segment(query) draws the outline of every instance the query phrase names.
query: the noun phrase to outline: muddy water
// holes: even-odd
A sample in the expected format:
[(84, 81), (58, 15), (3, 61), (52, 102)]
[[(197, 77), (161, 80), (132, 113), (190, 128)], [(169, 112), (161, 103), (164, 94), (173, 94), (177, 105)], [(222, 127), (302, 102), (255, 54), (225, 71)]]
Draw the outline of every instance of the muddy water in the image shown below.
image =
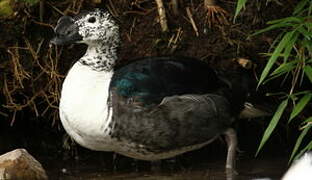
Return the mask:
[[(149, 171), (127, 170), (129, 171), (121, 170), (123, 171), (118, 170), (114, 171), (105, 169), (99, 164), (90, 162), (86, 163), (65, 163), (61, 164), (60, 162), (50, 163), (48, 167), (46, 168), (50, 179), (54, 180), (225, 180), (224, 167), (224, 161), (218, 160), (208, 163), (196, 164), (196, 167), (180, 168), (173, 170), (163, 170), (159, 173), (153, 173)], [(239, 160), (237, 170), (239, 173), (236, 180), (250, 180), (258, 178), (264, 180), (269, 177), (274, 180), (280, 179), (286, 168), (287, 162), (287, 158), (266, 158), (264, 159), (249, 159)]]

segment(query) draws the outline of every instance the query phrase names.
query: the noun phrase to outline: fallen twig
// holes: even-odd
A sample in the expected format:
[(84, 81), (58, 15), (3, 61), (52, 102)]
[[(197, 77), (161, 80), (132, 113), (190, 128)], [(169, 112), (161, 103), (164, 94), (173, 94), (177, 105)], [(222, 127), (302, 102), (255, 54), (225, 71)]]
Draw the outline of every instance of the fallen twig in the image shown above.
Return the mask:
[(6, 113), (0, 111), (0, 115), (5, 116), (3, 117), (7, 117), (10, 116)]
[(177, 30), (177, 33), (173, 35), (172, 36), (169, 41), (168, 45), (167, 46), (169, 49), (171, 46), (170, 53), (173, 53), (176, 49), (178, 46), (178, 41), (182, 40), (181, 39), (181, 35), (182, 37), (183, 31), (181, 27)]

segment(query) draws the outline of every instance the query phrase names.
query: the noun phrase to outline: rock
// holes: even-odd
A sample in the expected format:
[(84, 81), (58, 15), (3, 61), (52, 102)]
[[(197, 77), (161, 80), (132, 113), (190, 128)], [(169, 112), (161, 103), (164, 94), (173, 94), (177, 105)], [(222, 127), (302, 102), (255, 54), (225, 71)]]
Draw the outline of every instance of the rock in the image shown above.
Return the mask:
[(48, 178), (45, 171), (40, 163), (33, 157), (24, 149), (17, 149), (0, 156), (0, 179), (11, 180), (47, 180)]

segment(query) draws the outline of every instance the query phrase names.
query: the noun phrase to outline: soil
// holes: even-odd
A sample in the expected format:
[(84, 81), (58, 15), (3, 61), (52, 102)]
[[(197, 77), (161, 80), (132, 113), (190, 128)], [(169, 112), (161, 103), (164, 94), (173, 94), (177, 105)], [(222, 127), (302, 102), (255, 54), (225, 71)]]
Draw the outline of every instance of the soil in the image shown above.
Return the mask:
[[(233, 24), (233, 16), (235, 8), (235, 1), (220, 1), (219, 5), (228, 12), (227, 20), (228, 24), (213, 23), (212, 27), (208, 27), (206, 21), (206, 11), (201, 0), (181, 3), (178, 16), (173, 14), (170, 3), (165, 3), (169, 32), (162, 32), (158, 20), (158, 14), (155, 2), (151, 0), (147, 1), (139, 0), (128, 1), (118, 0), (110, 3), (105, 1), (95, 5), (94, 1), (82, 1), (76, 0), (61, 2), (47, 1), (40, 16), (40, 3), (32, 6), (18, 2), (14, 5), (15, 13), (10, 18), (0, 19), (0, 56), (1, 86), (4, 90), (0, 95), (1, 101), (5, 107), (0, 107), (1, 117), (15, 121), (14, 114), (18, 116), (23, 111), (30, 111), (29, 116), (36, 117), (41, 116), (47, 118), (54, 126), (58, 118), (56, 114), (60, 88), (64, 76), (72, 64), (83, 54), (85, 49), (85, 45), (74, 45), (62, 47), (50, 47), (49, 40), (54, 36), (53, 28), (61, 15), (58, 11), (70, 15), (77, 13), (80, 9), (105, 8), (114, 10), (112, 14), (120, 21), (122, 42), (119, 57), (119, 63), (124, 64), (139, 57), (163, 55), (178, 55), (194, 57), (207, 62), (212, 66), (219, 68), (230, 69), (237, 68), (237, 64), (232, 59), (241, 58), (250, 59), (255, 65), (253, 69), (255, 74), (259, 75), (267, 59), (260, 54), (266, 52), (275, 37), (274, 33), (252, 36), (251, 34), (264, 27), (266, 21), (288, 16), (294, 4), (286, 2), (282, 5), (272, 2), (267, 4), (261, 1), (249, 2), (244, 10)], [(198, 37), (191, 24), (186, 12), (186, 7), (190, 8), (193, 18), (198, 30)], [(280, 9), (279, 13), (275, 9)]]

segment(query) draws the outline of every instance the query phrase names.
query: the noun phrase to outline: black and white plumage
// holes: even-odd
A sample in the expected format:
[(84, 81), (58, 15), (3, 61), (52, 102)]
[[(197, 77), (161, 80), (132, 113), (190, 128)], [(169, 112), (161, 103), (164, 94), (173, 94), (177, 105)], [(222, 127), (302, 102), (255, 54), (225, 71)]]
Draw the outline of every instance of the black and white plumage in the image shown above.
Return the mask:
[(60, 19), (55, 29), (56, 37), (50, 41), (55, 44), (84, 43), (89, 45), (85, 55), (78, 60), (69, 71), (63, 84), (60, 103), (60, 115), (61, 121), (67, 133), (82, 146), (90, 149), (102, 151), (113, 151), (134, 158), (146, 160), (155, 160), (167, 158), (202, 147), (221, 135), (225, 135), (228, 143), (228, 155), (226, 168), (232, 171), (234, 167), (236, 143), (235, 131), (230, 128), (233, 121), (239, 114), (243, 107), (248, 91), (247, 78), (238, 73), (232, 73), (230, 77), (228, 72), (215, 71), (203, 62), (192, 58), (180, 57), (151, 57), (143, 58), (120, 68), (116, 68), (117, 50), (120, 42), (119, 31), (119, 26), (107, 11), (97, 9), (93, 11), (82, 13), (73, 18), (65, 16)]

